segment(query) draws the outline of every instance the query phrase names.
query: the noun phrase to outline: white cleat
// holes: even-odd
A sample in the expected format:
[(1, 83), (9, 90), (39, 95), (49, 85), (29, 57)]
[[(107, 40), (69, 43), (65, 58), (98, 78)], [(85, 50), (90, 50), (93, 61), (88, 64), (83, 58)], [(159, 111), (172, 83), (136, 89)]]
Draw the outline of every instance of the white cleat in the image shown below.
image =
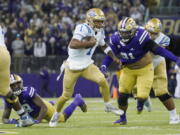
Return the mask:
[(170, 118), (169, 124), (179, 124), (180, 122), (180, 120), (179, 115), (176, 115), (172, 118)]
[(33, 119), (30, 115), (29, 117), (29, 113), (28, 115), (22, 116), (20, 119), (19, 123), (15, 125), (17, 126), (15, 127), (24, 127), (33, 126), (31, 125), (35, 124)]
[(152, 104), (149, 96), (148, 99), (145, 101), (144, 106), (145, 110), (147, 110), (149, 112), (153, 111), (152, 110)]
[(59, 120), (60, 114), (61, 113), (55, 112), (54, 113), (49, 123), (49, 126), (52, 127), (56, 127)]
[(111, 112), (116, 115), (119, 116), (124, 114), (124, 111), (116, 108), (114, 107), (110, 104), (107, 105), (106, 103), (105, 108), (105, 112)]

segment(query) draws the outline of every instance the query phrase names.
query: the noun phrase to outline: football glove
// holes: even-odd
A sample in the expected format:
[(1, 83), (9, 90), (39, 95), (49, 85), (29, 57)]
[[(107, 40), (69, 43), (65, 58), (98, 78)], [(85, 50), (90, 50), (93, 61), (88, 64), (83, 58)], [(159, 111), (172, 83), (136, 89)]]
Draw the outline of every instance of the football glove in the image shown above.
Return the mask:
[(14, 119), (9, 119), (8, 124), (18, 124), (18, 120)]

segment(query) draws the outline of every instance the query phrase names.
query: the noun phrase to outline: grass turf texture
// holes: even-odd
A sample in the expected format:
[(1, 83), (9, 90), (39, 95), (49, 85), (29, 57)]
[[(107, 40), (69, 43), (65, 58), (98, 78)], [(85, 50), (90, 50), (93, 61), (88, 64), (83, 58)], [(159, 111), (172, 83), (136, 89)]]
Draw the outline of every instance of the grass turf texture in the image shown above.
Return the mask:
[[(113, 121), (117, 120), (118, 116), (113, 115), (112, 113), (108, 113), (104, 112), (104, 107), (102, 99), (96, 98), (89, 98), (85, 99), (88, 106), (88, 113), (82, 113), (78, 107), (71, 118), (65, 123), (59, 123), (57, 127), (53, 128), (49, 128), (48, 123), (43, 123), (35, 125), (31, 127), (17, 128), (13, 125), (4, 124), (0, 124), (0, 134), (4, 133), (8, 134), (29, 135), (118, 135), (174, 135), (180, 135), (180, 124), (176, 125), (168, 125), (169, 119), (169, 114), (164, 107), (157, 98), (152, 99), (153, 109), (152, 113), (145, 110), (139, 115), (137, 114), (136, 109), (136, 102), (133, 98), (129, 100), (129, 108), (127, 113), (128, 125), (112, 125)], [(176, 99), (175, 101), (177, 108), (177, 112), (180, 113), (180, 100)], [(0, 106), (2, 107), (0, 111), (0, 116), (2, 116), (2, 111), (3, 105), (1, 100)], [(115, 107), (116, 105), (116, 100), (112, 100)], [(13, 112), (14, 117), (17, 117), (15, 112)], [(55, 98), (51, 100), (56, 100)]]

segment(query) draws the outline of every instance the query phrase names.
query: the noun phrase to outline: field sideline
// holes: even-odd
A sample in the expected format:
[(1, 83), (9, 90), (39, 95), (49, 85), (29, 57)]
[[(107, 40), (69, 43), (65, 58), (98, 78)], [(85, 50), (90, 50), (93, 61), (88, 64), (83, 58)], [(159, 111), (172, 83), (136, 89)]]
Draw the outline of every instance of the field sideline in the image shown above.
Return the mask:
[[(4, 134), (31, 135), (118, 135), (116, 134), (123, 135), (180, 135), (180, 125), (169, 125), (168, 122), (169, 118), (169, 114), (161, 104), (157, 98), (152, 99), (153, 108), (153, 112), (147, 112), (145, 109), (142, 114), (138, 115), (136, 112), (136, 102), (133, 98), (129, 100), (129, 108), (127, 113), (128, 125), (123, 125), (115, 126), (111, 123), (119, 118), (111, 113), (104, 113), (104, 106), (102, 100), (99, 98), (85, 98), (86, 102), (88, 106), (88, 113), (82, 113), (79, 108), (75, 112), (71, 118), (65, 123), (60, 123), (56, 128), (52, 128), (48, 127), (48, 123), (44, 123), (35, 125), (31, 127), (23, 128), (17, 128), (13, 125), (9, 125), (1, 124), (0, 127), (0, 134)], [(175, 101), (177, 108), (177, 112), (180, 114), (180, 100), (176, 99)], [(0, 116), (2, 116), (2, 106), (3, 108), (2, 101), (0, 103), (1, 108), (0, 112)], [(116, 100), (113, 100), (113, 104), (116, 105)], [(13, 113), (15, 118), (16, 114)]]

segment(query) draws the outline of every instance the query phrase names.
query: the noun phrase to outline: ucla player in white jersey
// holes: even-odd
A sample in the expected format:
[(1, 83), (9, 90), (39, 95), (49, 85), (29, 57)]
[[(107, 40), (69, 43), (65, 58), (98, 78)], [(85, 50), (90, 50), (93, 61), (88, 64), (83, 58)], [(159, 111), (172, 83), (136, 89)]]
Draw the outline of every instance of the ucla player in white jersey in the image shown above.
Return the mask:
[[(160, 100), (169, 112), (170, 118), (169, 124), (177, 124), (180, 122), (179, 115), (177, 115), (175, 105), (173, 99), (169, 93), (168, 90), (167, 76), (166, 69), (166, 65), (165, 58), (161, 56), (152, 54), (153, 56), (154, 75), (153, 88), (155, 94)], [(161, 21), (157, 18), (153, 18), (147, 22), (145, 26), (145, 28), (149, 33), (151, 37), (151, 39), (155, 41), (155, 42), (163, 47), (167, 47), (168, 46), (170, 42), (170, 38), (161, 32), (161, 28), (162, 26)]]
[(0, 61), (0, 96), (1, 96), (5, 97), (6, 101), (12, 104), (13, 109), (15, 110), (20, 117), (21, 121), (20, 122), (20, 126), (29, 126), (34, 124), (34, 120), (29, 116), (29, 114), (24, 111), (24, 110), (21, 106), (17, 97), (13, 93), (11, 89), (10, 88), (10, 78), (9, 80), (10, 72), (10, 62), (11, 64), (10, 56), (5, 44), (4, 37), (4, 33), (0, 25), (0, 56), (1, 54)]
[[(75, 84), (78, 78), (81, 77), (86, 78), (84, 79), (90, 80), (98, 84), (105, 104), (105, 111), (110, 112), (112, 112), (118, 115), (123, 114), (123, 111), (116, 109), (111, 105), (110, 100), (110, 95), (108, 83), (105, 78), (105, 77), (101, 72), (97, 66), (93, 64), (92, 56), (95, 50), (98, 46), (100, 46), (106, 54), (110, 56), (113, 60), (119, 64), (120, 64), (120, 62), (118, 58), (113, 54), (111, 48), (107, 46), (104, 40), (105, 37), (103, 28), (104, 26), (105, 18), (104, 14), (102, 10), (98, 8), (93, 8), (89, 10), (88, 10), (86, 14), (86, 22), (82, 24), (77, 25), (74, 32), (72, 39), (69, 44), (68, 51), (69, 56), (67, 60), (64, 64), (65, 69), (64, 73), (63, 86), (63, 91), (62, 95), (58, 98), (56, 111), (50, 121), (49, 126), (53, 127), (57, 125), (57, 122), (59, 118), (60, 112), (62, 109), (64, 105), (71, 97), (73, 93)], [(90, 37), (89, 39), (87, 38)]]

